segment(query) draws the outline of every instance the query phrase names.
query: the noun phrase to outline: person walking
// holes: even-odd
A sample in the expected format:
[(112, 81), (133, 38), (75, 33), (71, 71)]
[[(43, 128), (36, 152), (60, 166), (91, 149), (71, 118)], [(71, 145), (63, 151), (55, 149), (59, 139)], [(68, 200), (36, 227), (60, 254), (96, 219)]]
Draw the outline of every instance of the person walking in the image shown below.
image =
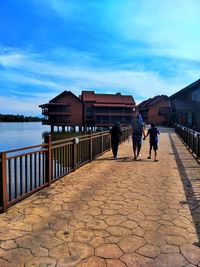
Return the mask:
[(157, 159), (158, 141), (158, 135), (160, 134), (154, 122), (151, 123), (151, 127), (148, 131), (145, 137), (144, 136), (144, 141), (149, 134), (149, 145), (150, 143), (149, 152), (149, 157), (148, 155), (147, 159), (151, 159), (151, 155), (152, 149), (153, 147), (154, 153), (154, 160), (155, 162), (159, 161)]
[(140, 152), (142, 144), (142, 134), (144, 138), (145, 136), (144, 125), (142, 117), (137, 110), (136, 112), (135, 110), (134, 115), (132, 121), (132, 142), (133, 146), (134, 160), (137, 160), (140, 155)]
[(116, 121), (114, 125), (111, 129), (109, 133), (109, 134), (111, 138), (111, 143), (112, 151), (114, 159), (117, 159), (118, 149), (119, 143), (121, 142), (122, 132), (120, 122)]

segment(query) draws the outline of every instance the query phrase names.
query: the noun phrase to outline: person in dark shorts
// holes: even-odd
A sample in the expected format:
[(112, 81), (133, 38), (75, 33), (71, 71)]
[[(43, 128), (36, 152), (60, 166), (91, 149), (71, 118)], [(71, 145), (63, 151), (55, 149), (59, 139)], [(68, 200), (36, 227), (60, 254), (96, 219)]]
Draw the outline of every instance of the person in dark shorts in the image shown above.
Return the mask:
[(119, 144), (121, 141), (122, 133), (121, 129), (120, 122), (117, 121), (111, 129), (109, 133), (110, 137), (111, 137), (111, 141), (112, 151), (114, 159), (117, 159), (118, 149)]
[(136, 159), (140, 156), (140, 152), (142, 144), (142, 134), (145, 137), (144, 125), (142, 117), (138, 112), (139, 111), (135, 111), (134, 114), (132, 121), (132, 142), (133, 146), (134, 160), (138, 160)]
[(154, 122), (151, 123), (151, 127), (148, 131), (147, 134), (144, 138), (144, 141), (149, 134), (149, 142), (150, 146), (149, 151), (149, 157), (148, 155), (147, 159), (151, 159), (151, 152), (153, 148), (154, 152), (154, 160), (155, 162), (158, 161), (157, 158), (158, 142), (158, 135), (160, 134)]

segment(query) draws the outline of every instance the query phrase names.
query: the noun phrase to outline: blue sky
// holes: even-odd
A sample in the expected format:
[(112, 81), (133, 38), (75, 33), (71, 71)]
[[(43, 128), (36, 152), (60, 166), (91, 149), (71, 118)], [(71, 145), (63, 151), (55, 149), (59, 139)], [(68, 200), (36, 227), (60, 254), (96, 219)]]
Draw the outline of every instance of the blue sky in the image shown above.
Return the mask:
[(14, 0), (0, 0), (0, 113), (8, 113), (30, 115), (39, 115), (41, 111), (38, 105), (46, 103), (58, 94), (65, 90), (69, 90), (78, 96), (84, 90), (93, 90), (98, 93), (119, 93), (133, 95), (137, 103), (143, 100), (158, 94), (165, 94), (169, 96), (200, 78), (200, 21), (199, 16), (200, 0), (170, 0), (166, 1), (158, 0)]

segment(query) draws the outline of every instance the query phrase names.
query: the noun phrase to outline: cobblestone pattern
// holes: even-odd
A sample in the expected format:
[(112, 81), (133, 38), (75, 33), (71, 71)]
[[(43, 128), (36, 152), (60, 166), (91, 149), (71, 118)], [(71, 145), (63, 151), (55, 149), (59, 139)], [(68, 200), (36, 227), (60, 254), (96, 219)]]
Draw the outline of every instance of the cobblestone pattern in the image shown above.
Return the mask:
[(43, 266), (74, 267), (163, 267), (200, 266), (200, 249), (199, 245), (200, 233), (200, 167), (172, 130), (162, 129), (159, 142), (159, 162), (146, 159), (148, 155), (148, 140), (143, 143), (141, 160), (133, 161), (132, 144), (127, 142), (122, 144), (119, 149), (119, 157), (116, 161), (111, 159), (111, 151), (105, 154), (96, 160), (82, 167), (53, 184), (50, 188), (46, 188), (27, 199), (10, 208), (7, 213), (0, 215), (0, 266), (4, 267), (11, 266)]

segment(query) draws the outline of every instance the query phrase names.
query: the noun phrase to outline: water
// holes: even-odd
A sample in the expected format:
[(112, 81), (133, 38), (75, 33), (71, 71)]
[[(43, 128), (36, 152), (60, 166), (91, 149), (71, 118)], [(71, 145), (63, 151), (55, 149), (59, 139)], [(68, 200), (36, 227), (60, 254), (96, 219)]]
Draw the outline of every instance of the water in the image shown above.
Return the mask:
[(0, 123), (0, 152), (3, 151), (13, 149), (40, 144), (43, 142), (43, 134), (44, 132), (48, 132), (50, 131), (50, 127), (46, 125), (42, 125), (42, 123), (40, 122), (26, 122), (22, 123)]
[[(37, 145), (43, 143), (44, 141), (44, 133), (46, 134), (50, 133), (50, 126), (46, 125), (42, 125), (42, 122), (38, 122), (10, 123), (1, 123), (0, 121), (0, 152), (7, 150), (15, 149), (24, 147)], [(78, 127), (75, 128), (76, 132), (62, 132), (60, 128), (58, 133), (55, 128), (55, 132), (51, 134), (52, 141), (58, 140), (61, 139), (69, 138), (86, 134), (86, 132), (78, 132)]]

